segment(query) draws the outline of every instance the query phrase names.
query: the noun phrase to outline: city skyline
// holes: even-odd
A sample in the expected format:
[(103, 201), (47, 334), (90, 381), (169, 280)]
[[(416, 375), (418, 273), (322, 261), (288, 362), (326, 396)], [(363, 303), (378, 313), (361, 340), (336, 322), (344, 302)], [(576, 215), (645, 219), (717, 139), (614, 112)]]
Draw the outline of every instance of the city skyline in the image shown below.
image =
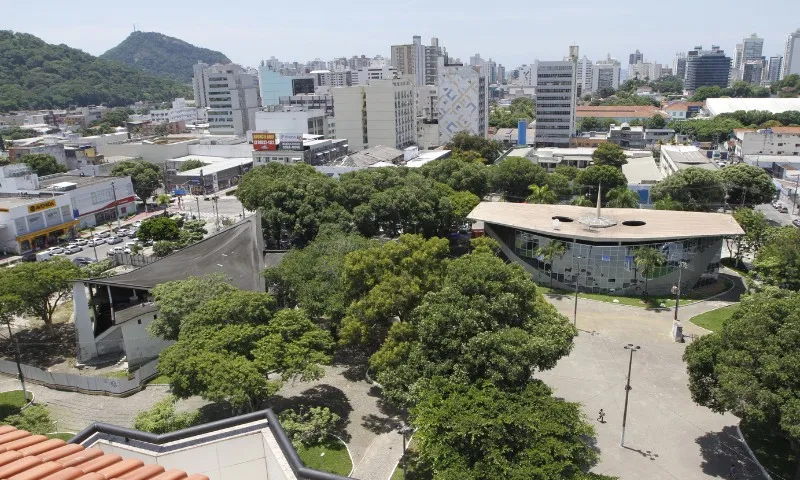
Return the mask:
[[(219, 15), (207, 14), (220, 5), (204, 0), (195, 1), (191, 8), (146, 0), (135, 5), (115, 4), (90, 0), (66, 9), (52, 0), (44, 0), (35, 4), (20, 4), (5, 12), (2, 28), (36, 35), (49, 43), (64, 44), (98, 55), (115, 46), (127, 37), (136, 25), (137, 30), (154, 31), (178, 38), (198, 46), (220, 51), (234, 62), (247, 66), (257, 66), (261, 60), (274, 56), (284, 62), (296, 61), (303, 63), (319, 58), (323, 60), (360, 55), (390, 57), (390, 45), (411, 43), (412, 35), (420, 35), (426, 45), (432, 37), (437, 37), (451, 56), (468, 63), (469, 57), (477, 53), (511, 69), (537, 60), (561, 60), (568, 45), (579, 45), (581, 58), (585, 55), (594, 61), (606, 58), (607, 54), (619, 60), (625, 68), (629, 54), (639, 48), (646, 60), (671, 65), (676, 52), (685, 52), (698, 45), (708, 48), (718, 44), (730, 57), (744, 37), (756, 33), (764, 39), (764, 56), (783, 55), (786, 37), (800, 26), (800, 3), (780, 2), (780, 16), (755, 12), (744, 17), (717, 1), (701, 3), (677, 0), (671, 4), (671, 11), (685, 12), (685, 19), (664, 18), (663, 27), (668, 35), (653, 35), (659, 17), (649, 18), (624, 6), (605, 6), (583, 0), (566, 6), (537, 6), (521, 4), (512, 12), (486, 13), (476, 1), (426, 3), (416, 0), (400, 4), (386, 5), (357, 0), (347, 3), (347, 10), (313, 0), (300, 11), (272, 7), (268, 15), (230, 15), (230, 22), (221, 22)], [(263, 8), (263, 4), (245, 0), (229, 11), (248, 12)], [(726, 26), (716, 30), (692, 19), (714, 19), (714, 24)], [(325, 24), (308, 21), (314, 18), (324, 20)], [(97, 11), (105, 14), (100, 24)]]

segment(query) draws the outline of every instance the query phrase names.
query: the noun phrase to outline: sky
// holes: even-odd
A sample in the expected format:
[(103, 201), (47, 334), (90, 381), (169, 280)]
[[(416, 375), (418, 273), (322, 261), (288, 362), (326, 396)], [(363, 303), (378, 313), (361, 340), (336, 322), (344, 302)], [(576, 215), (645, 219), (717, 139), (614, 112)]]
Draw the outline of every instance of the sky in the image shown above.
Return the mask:
[(34, 2), (16, 2), (0, 16), (0, 28), (30, 33), (50, 43), (61, 43), (98, 55), (118, 44), (134, 30), (155, 31), (225, 53), (233, 62), (256, 67), (261, 60), (274, 56), (282, 61), (300, 61), (358, 55), (389, 57), (391, 44), (411, 43), (412, 35), (420, 35), (426, 45), (434, 35), (452, 56), (466, 62), (475, 53), (511, 68), (537, 60), (561, 60), (573, 44), (580, 46), (580, 54), (597, 61), (609, 54), (626, 65), (630, 53), (639, 48), (646, 60), (671, 65), (676, 52), (702, 46), (720, 45), (730, 56), (741, 39), (755, 32), (764, 39), (764, 56), (782, 55), (787, 35), (800, 27), (800, 2), (796, 0), (773, 0), (767, 8), (757, 8), (740, 0), (672, 0), (666, 3), (608, 2), (576, 0), (569, 2), (518, 1), (498, 3), (474, 0), (406, 0), (393, 2), (356, 0), (336, 1), (307, 0), (303, 2), (239, 0), (235, 2), (200, 0), (181, 2), (141, 0), (133, 2), (38, 0)]

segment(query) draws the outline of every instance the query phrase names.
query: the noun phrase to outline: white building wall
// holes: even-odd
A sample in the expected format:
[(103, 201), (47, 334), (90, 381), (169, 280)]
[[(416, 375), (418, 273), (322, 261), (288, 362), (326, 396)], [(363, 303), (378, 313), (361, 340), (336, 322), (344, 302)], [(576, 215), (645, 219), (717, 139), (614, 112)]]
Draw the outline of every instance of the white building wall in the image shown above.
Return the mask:
[(800, 130), (796, 133), (780, 133), (772, 131), (768, 129), (762, 129), (758, 131), (735, 131), (737, 140), (735, 150), (735, 155), (740, 158), (750, 155), (775, 155), (800, 156)]
[(577, 92), (578, 96), (582, 96), (592, 92), (594, 68), (591, 60), (590, 60), (585, 56), (577, 61), (577, 71), (576, 78), (578, 91)]
[(335, 112), (336, 130), (339, 138), (347, 138), (350, 152), (362, 151), (365, 147), (366, 123), (364, 117), (366, 113), (364, 85), (331, 89), (336, 108)]
[(488, 105), (488, 80), (476, 67), (456, 65), (445, 65), (444, 59), (440, 57), (438, 68), (437, 112), (439, 131), (439, 145), (446, 144), (458, 132), (465, 131), (475, 135), (488, 136), (488, 123), (487, 119)]
[[(281, 134), (286, 133), (297, 133), (321, 135), (325, 135), (324, 122), (324, 115), (320, 110), (310, 111), (288, 110), (290, 111), (276, 111), (272, 112), (264, 111), (257, 111), (255, 115), (255, 131), (268, 132)], [(308, 123), (311, 118), (321, 125), (319, 130), (309, 131)]]
[(800, 28), (788, 36), (785, 49), (783, 74), (782, 78), (792, 74), (800, 74)]
[(414, 111), (414, 94), (412, 81), (407, 77), (401, 79), (373, 81), (369, 86), (364, 87), (366, 98), (367, 148), (382, 145), (402, 149), (415, 143), (416, 137)]
[(140, 317), (132, 319), (121, 324), (122, 335), (126, 358), (130, 366), (137, 366), (158, 357), (159, 353), (164, 349), (174, 343), (151, 335), (146, 327), (157, 317), (158, 311), (141, 315)]

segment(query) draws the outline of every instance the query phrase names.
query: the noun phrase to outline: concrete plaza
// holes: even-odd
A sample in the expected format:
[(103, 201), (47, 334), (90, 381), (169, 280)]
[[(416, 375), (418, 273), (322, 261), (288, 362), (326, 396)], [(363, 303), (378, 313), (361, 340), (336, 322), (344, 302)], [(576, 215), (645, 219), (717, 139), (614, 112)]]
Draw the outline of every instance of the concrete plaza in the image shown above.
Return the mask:
[[(737, 464), (737, 480), (762, 478), (758, 466), (748, 454), (737, 432), (738, 419), (730, 414), (721, 415), (693, 403), (688, 388), (688, 377), (682, 356), (687, 344), (673, 342), (670, 336), (672, 310), (653, 311), (616, 304), (580, 299), (578, 309), (577, 326), (580, 330), (572, 353), (559, 361), (557, 368), (536, 375), (553, 388), (556, 396), (582, 404), (584, 413), (596, 428), (600, 462), (592, 471), (632, 480), (727, 478), (732, 463)], [(688, 322), (691, 316), (729, 304), (721, 300), (693, 304), (679, 309), (685, 333), (692, 335), (708, 333)], [(620, 441), (629, 353), (623, 346), (629, 343), (642, 347), (633, 356), (625, 447), (620, 447)], [(549, 296), (548, 300), (563, 314), (572, 320), (573, 300), (571, 296)], [(597, 414), (601, 408), (606, 412), (605, 423), (597, 422)]]

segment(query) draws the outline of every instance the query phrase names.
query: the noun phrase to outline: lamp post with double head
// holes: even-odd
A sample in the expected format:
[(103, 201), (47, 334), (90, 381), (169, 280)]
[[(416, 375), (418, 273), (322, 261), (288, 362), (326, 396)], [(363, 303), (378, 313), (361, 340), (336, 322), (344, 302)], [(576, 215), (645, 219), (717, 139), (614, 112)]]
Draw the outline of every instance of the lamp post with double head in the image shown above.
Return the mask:
[(625, 399), (623, 416), (622, 427), (622, 432), (621, 437), (620, 446), (624, 446), (625, 433), (628, 407), (629, 393), (631, 389), (630, 383), (632, 362), (633, 353), (641, 348), (640, 346), (635, 346), (630, 343), (624, 346), (625, 349), (630, 351), (629, 365), (626, 384), (625, 389)]

